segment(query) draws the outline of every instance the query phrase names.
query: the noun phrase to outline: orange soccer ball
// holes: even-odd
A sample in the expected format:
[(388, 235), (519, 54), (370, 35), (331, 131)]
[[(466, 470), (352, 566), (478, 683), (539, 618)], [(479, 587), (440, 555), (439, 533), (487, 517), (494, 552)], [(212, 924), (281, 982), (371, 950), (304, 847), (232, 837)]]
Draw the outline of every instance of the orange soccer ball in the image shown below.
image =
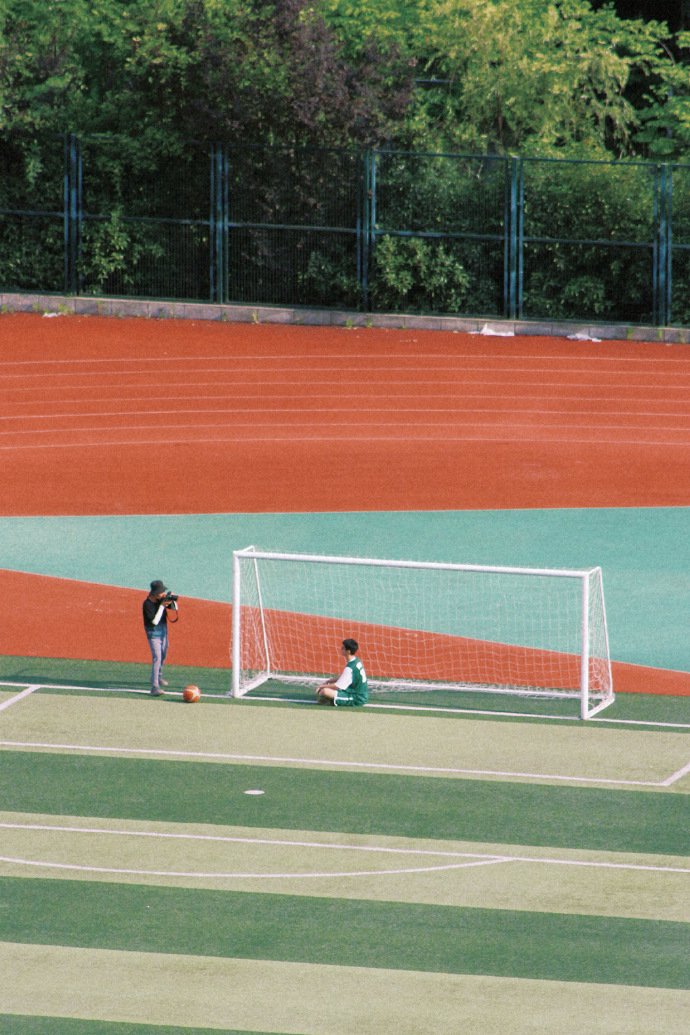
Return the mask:
[(199, 701), (201, 696), (201, 692), (198, 686), (192, 684), (185, 687), (183, 691), (183, 699), (185, 702), (194, 703)]

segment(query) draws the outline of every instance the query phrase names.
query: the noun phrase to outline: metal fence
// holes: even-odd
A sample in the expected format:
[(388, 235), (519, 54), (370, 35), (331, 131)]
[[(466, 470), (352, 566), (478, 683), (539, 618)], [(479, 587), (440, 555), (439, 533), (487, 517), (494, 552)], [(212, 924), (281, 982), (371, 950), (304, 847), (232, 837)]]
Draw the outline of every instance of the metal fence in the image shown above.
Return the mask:
[(690, 166), (633, 162), (603, 162), (470, 155), (215, 145), (209, 148), (191, 145), (179, 154), (143, 154), (134, 140), (67, 137), (57, 139), (0, 138), (0, 289), (13, 291), (266, 304), (534, 319), (564, 319), (669, 325), (690, 323)]

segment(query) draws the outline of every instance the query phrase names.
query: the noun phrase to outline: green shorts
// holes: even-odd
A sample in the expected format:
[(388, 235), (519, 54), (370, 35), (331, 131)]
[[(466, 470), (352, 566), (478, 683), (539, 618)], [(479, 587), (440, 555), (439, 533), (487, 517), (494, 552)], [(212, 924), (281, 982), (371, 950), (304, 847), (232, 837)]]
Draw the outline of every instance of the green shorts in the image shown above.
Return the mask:
[(334, 702), (335, 707), (359, 707), (364, 705), (366, 701), (352, 695), (338, 688)]

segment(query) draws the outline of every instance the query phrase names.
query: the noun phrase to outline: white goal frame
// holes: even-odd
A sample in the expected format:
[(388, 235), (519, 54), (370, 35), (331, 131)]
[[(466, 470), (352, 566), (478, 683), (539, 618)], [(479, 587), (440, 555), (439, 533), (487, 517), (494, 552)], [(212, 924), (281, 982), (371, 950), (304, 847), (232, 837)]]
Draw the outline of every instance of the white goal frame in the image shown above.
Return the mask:
[[(458, 690), (561, 699), (578, 698), (582, 720), (591, 718), (614, 701), (613, 686), (601, 567), (581, 570), (511, 567), (379, 559), (263, 551), (251, 546), (233, 552), (232, 603), (232, 639), (231, 654), (232, 670), (231, 697), (241, 697), (268, 680), (305, 684), (318, 682), (333, 675), (320, 672), (299, 673), (274, 671), (266, 619), (269, 607), (264, 608), (259, 565), (261, 561), (350, 566), (365, 568), (421, 569), (428, 571), (479, 573), (502, 576), (509, 580), (513, 576), (573, 580), (580, 583), (579, 602), (579, 629), (576, 648), (572, 653), (579, 664), (579, 686), (568, 689), (544, 686), (512, 686), (471, 683), (461, 672), (448, 673), (448, 681), (416, 682), (400, 677), (408, 690)], [(261, 669), (248, 680), (242, 680), (243, 607), (250, 607), (259, 619), (253, 632), (254, 640), (259, 640), (262, 657)], [(597, 686), (591, 687), (592, 637), (590, 602), (593, 590), (600, 605), (599, 627), (597, 631)], [(256, 597), (251, 605), (242, 599), (242, 564), (252, 563)], [(347, 618), (342, 620), (343, 635), (349, 635)], [(399, 685), (382, 680), (377, 685), (384, 688)], [(370, 676), (370, 686), (375, 693), (377, 680)], [(365, 664), (369, 652), (363, 644)], [(351, 615), (353, 624), (357, 616)]]

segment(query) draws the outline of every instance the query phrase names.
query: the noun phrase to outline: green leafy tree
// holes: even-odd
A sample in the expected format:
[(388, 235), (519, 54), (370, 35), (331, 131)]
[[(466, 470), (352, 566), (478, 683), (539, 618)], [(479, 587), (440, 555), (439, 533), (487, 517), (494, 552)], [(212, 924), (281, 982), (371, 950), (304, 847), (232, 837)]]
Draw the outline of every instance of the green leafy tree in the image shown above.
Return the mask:
[(181, 97), (181, 116), (207, 137), (235, 139), (239, 134), (253, 143), (311, 144), (349, 146), (359, 143), (376, 143), (387, 137), (399, 123), (408, 101), (412, 81), (394, 50), (365, 37), (360, 55), (348, 55), (333, 29), (326, 23), (317, 5), (304, 0), (279, 0), (232, 4), (235, 9), (230, 16), (227, 3), (198, 0), (188, 3), (183, 24), (190, 50), (195, 56), (194, 70)]
[(595, 8), (586, 0), (410, 0), (403, 4), (390, 0), (324, 0), (327, 17), (352, 53), (358, 52), (360, 27), (376, 32), (416, 66), (417, 89), (397, 138), (414, 149), (550, 153), (575, 153), (580, 157), (633, 154), (640, 146), (649, 153), (679, 153), (669, 139), (686, 142), (687, 104), (690, 77), (683, 33), (673, 41), (665, 23), (619, 18), (611, 4)]
[(681, 32), (664, 46), (663, 57), (651, 65), (650, 73), (642, 85), (638, 106), (638, 129), (633, 140), (637, 150), (643, 157), (662, 160), (683, 159), (687, 161), (690, 156), (690, 32)]
[(585, 0), (517, 0), (420, 0), (419, 32), (428, 50), (427, 69), (445, 83), (420, 105), (415, 129), (417, 137), (478, 150), (520, 151), (530, 153), (575, 153), (592, 157), (612, 151), (619, 155), (630, 151), (638, 116), (627, 93), (632, 74), (657, 72), (665, 59), (661, 43), (668, 30), (658, 23), (620, 20), (610, 6), (595, 12)]
[(366, 38), (358, 59), (348, 55), (316, 6), (305, 0), (139, 0), (5, 0), (0, 10), (0, 125), (16, 129), (119, 133), (142, 138), (147, 149), (158, 139), (191, 136), (215, 139), (240, 134), (255, 143), (273, 140), (347, 144), (384, 140), (404, 115), (411, 81), (393, 50)]

